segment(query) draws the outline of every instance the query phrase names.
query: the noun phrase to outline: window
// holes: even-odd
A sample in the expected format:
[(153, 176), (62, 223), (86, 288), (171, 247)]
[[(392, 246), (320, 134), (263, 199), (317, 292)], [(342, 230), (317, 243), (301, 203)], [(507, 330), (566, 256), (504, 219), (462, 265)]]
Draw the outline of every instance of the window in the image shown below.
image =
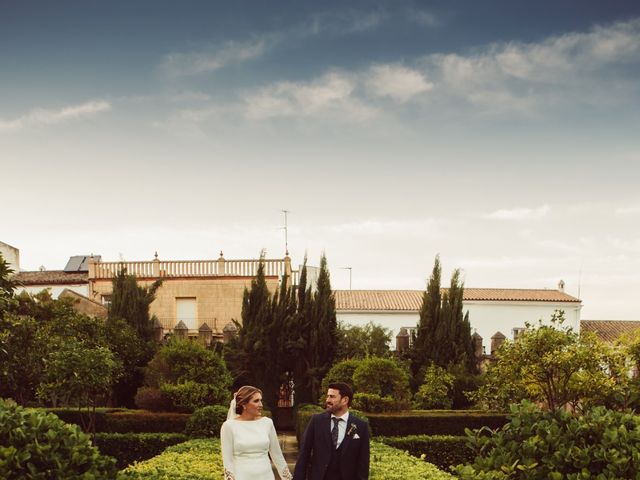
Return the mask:
[(111, 307), (112, 299), (112, 295), (102, 295), (102, 303), (106, 308), (110, 308)]
[(525, 330), (525, 328), (523, 327), (517, 327), (512, 329), (513, 336), (513, 340), (516, 341), (522, 334)]
[(197, 319), (197, 307), (196, 298), (176, 298), (176, 324), (182, 321), (186, 325), (189, 330), (198, 330)]

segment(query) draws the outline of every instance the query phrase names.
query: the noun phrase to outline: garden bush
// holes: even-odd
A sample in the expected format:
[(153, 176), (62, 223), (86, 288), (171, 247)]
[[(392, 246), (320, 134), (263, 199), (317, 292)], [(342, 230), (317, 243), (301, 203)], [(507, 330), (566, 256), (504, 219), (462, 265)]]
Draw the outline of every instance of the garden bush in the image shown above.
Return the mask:
[(450, 409), (452, 405), (452, 396), (455, 377), (449, 373), (443, 368), (436, 365), (431, 365), (425, 369), (423, 376), (423, 381), (414, 397), (414, 406), (419, 409)]
[(468, 444), (467, 437), (463, 436), (439, 435), (412, 435), (404, 437), (376, 437), (376, 440), (380, 441), (392, 447), (406, 451), (415, 457), (422, 458), (426, 461), (435, 465), (441, 469), (448, 471), (449, 467), (464, 463), (472, 462), (475, 457), (474, 451)]
[(361, 360), (357, 359), (347, 359), (334, 364), (322, 380), (322, 395), (319, 401), (323, 406), (327, 391), (329, 383), (340, 382), (346, 383), (353, 386), (353, 375), (355, 371), (360, 364)]
[(219, 437), (222, 424), (226, 421), (228, 408), (218, 405), (199, 408), (195, 411), (188, 420), (185, 433), (192, 437)]
[(157, 412), (159, 411), (168, 412), (175, 410), (175, 407), (169, 395), (158, 388), (154, 387), (142, 387), (137, 390), (134, 399), (135, 405), (140, 408), (145, 410)]
[(114, 459), (103, 456), (91, 443), (90, 437), (81, 431), (80, 426), (67, 424), (54, 415), (39, 410), (20, 407), (12, 400), (0, 400), (0, 478), (7, 480), (28, 479), (57, 480), (82, 478), (100, 480), (114, 478), (117, 471)]
[[(144, 462), (133, 465), (121, 472), (119, 479), (188, 480), (217, 480), (223, 477), (223, 466), (220, 453), (219, 439), (197, 439), (167, 448), (162, 454)], [(372, 442), (371, 447), (370, 480), (449, 480), (454, 478), (449, 474), (439, 470), (433, 465), (411, 456), (407, 453), (377, 442)]]
[(372, 480), (452, 480), (455, 478), (450, 474), (440, 470), (434, 465), (412, 456), (406, 452), (373, 440), (371, 443), (370, 473), (369, 478)]
[(488, 437), (483, 431), (469, 432), (470, 442), (477, 455), (473, 463), (456, 467), (456, 472), (463, 480), (480, 479), (508, 479), (555, 480), (566, 479), (573, 480), (594, 478), (600, 480), (637, 478), (640, 471), (640, 419), (634, 413), (613, 411), (602, 407), (596, 407), (579, 416), (563, 410), (546, 411), (527, 401), (511, 406), (511, 422)]
[(354, 393), (353, 407), (366, 412), (378, 413), (396, 411), (396, 401), (390, 397), (382, 397), (378, 394), (364, 393)]
[(224, 470), (221, 456), (219, 439), (195, 439), (167, 448), (163, 453), (148, 460), (128, 467), (120, 473), (119, 480), (130, 479), (171, 480), (218, 480), (224, 478)]
[(105, 418), (105, 432), (122, 433), (183, 433), (190, 415), (181, 413), (153, 412), (149, 412), (142, 410), (130, 410), (132, 411), (116, 412), (107, 414)]
[(160, 454), (166, 447), (187, 441), (188, 439), (187, 435), (179, 433), (96, 433), (94, 442), (102, 454), (116, 458), (118, 468), (123, 468), (136, 461), (146, 460)]
[(455, 410), (429, 410), (425, 411), (411, 411), (396, 413), (367, 413), (372, 434), (382, 436), (434, 435), (465, 435), (465, 429), (478, 429), (484, 427), (498, 429), (508, 422), (508, 414), (469, 410), (465, 411)]
[(409, 383), (409, 375), (408, 371), (393, 360), (382, 358), (371, 357), (361, 360), (353, 375), (353, 382), (354, 392), (376, 394), (382, 397), (392, 397), (396, 403), (396, 410), (401, 410), (409, 407), (410, 392)]

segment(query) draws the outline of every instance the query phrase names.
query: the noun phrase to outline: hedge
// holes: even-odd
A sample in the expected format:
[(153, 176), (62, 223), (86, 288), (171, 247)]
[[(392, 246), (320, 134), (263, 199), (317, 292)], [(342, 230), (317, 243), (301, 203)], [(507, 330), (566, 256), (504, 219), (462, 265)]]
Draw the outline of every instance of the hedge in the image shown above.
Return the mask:
[(369, 424), (373, 435), (380, 436), (436, 435), (449, 435), (460, 436), (465, 435), (465, 428), (478, 429), (485, 426), (495, 430), (500, 428), (508, 422), (507, 414), (482, 412), (478, 411), (437, 410), (427, 411), (410, 411), (398, 413), (388, 413), (380, 414), (368, 413)]
[(103, 455), (107, 455), (116, 458), (118, 469), (121, 469), (134, 462), (149, 459), (161, 453), (169, 446), (175, 445), (184, 442), (188, 440), (188, 435), (177, 433), (96, 433), (94, 441), (95, 445)]
[[(181, 413), (151, 412), (144, 410), (110, 409), (100, 409), (95, 411), (95, 432), (124, 433), (183, 433), (190, 415)], [(46, 409), (48, 413), (53, 413), (65, 422), (82, 426), (81, 413), (76, 409)], [(82, 413), (86, 417), (86, 411)]]
[(449, 466), (468, 463), (472, 462), (475, 458), (475, 453), (468, 443), (467, 437), (461, 436), (439, 435), (430, 436), (428, 435), (412, 435), (404, 437), (376, 437), (376, 440), (395, 448), (406, 451), (413, 456), (420, 458), (424, 455), (424, 460), (437, 466), (441, 469), (447, 471)]
[[(223, 466), (220, 453), (220, 444), (218, 439), (199, 439), (189, 441), (166, 449), (164, 453), (149, 460), (129, 467), (120, 473), (119, 480), (132, 479), (177, 480), (217, 480), (223, 477)], [(440, 471), (433, 465), (411, 456), (407, 453), (377, 442), (371, 442), (370, 480), (450, 480), (454, 478), (450, 474)]]

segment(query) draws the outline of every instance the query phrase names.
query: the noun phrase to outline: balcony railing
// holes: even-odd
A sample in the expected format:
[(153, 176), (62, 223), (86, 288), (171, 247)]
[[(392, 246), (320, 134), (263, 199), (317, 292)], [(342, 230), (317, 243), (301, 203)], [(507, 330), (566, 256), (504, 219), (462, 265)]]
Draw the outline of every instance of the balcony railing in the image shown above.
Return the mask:
[[(124, 269), (128, 274), (132, 274), (139, 278), (167, 278), (236, 276), (237, 277), (254, 277), (257, 273), (258, 267), (261, 261), (256, 259), (246, 260), (227, 260), (222, 257), (216, 260), (160, 261), (162, 260), (142, 261), (101, 262), (89, 262), (89, 280), (104, 279), (111, 279), (120, 271)], [(262, 259), (265, 269), (265, 275), (280, 277), (286, 273), (290, 275), (295, 286), (299, 277), (299, 271), (291, 271), (290, 260), (287, 256), (285, 259)]]

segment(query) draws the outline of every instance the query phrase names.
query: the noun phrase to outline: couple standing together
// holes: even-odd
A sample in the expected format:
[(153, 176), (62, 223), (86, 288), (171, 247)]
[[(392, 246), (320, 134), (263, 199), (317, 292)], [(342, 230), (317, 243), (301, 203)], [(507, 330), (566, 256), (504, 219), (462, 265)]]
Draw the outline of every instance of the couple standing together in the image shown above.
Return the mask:
[(221, 448), (226, 480), (267, 480), (274, 479), (269, 455), (273, 461), (281, 478), (287, 480), (366, 480), (369, 474), (369, 438), (368, 425), (348, 411), (354, 395), (351, 387), (344, 383), (333, 383), (328, 386), (325, 412), (313, 416), (305, 430), (293, 477), (282, 454), (277, 435), (271, 418), (261, 416), (262, 404), (261, 390), (251, 386), (241, 387), (232, 400), (228, 416), (221, 429)]

